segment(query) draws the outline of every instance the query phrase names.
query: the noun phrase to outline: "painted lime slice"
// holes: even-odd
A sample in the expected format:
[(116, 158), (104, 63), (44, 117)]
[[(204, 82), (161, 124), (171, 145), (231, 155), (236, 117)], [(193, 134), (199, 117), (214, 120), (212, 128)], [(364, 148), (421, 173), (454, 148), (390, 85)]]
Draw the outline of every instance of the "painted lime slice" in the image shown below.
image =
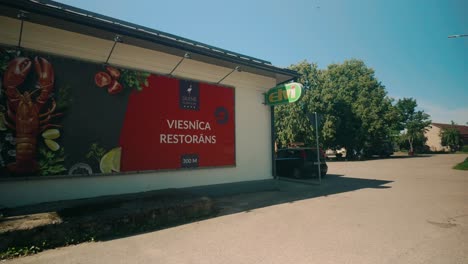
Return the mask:
[(60, 137), (60, 131), (57, 129), (50, 129), (46, 130), (46, 131), (42, 133), (43, 138), (48, 139), (56, 139)]
[(121, 149), (119, 146), (115, 152), (115, 153), (113, 158), (112, 169), (114, 172), (120, 172), (121, 156)]
[(49, 139), (45, 139), (45, 143), (50, 150), (55, 151), (59, 150), (60, 149), (60, 145), (56, 142), (53, 140)]
[(121, 148), (122, 147), (118, 147), (113, 149), (108, 152), (101, 158), (100, 165), (100, 169), (102, 173), (104, 173), (119, 172), (120, 170)]

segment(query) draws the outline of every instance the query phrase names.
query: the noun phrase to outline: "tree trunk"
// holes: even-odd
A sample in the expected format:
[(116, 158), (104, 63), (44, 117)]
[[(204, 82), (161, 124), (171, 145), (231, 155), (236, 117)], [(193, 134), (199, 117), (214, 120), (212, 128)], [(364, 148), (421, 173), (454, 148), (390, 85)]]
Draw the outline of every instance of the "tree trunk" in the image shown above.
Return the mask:
[(409, 153), (411, 156), (414, 155), (413, 142), (412, 138), (410, 137), (408, 140), (410, 147)]

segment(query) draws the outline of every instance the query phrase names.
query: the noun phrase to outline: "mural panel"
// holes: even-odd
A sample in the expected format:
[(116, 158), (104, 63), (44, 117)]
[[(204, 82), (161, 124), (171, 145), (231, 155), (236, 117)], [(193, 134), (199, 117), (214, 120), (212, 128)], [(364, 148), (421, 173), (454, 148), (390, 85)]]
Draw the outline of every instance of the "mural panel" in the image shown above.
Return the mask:
[(175, 78), (55, 56), (29, 51), (0, 48), (0, 71), (2, 83), (0, 94), (0, 177), (100, 174), (168, 169), (227, 166), (235, 165), (234, 88)]

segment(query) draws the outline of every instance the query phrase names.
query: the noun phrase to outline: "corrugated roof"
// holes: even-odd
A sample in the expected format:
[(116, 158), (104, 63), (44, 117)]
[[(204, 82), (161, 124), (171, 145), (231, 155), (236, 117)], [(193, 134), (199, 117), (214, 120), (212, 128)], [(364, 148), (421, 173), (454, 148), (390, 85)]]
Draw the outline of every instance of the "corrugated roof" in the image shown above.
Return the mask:
[[(138, 38), (147, 41), (151, 41), (158, 44), (202, 55), (224, 60), (230, 62), (239, 64), (282, 75), (291, 79), (298, 76), (298, 72), (274, 66), (268, 61), (241, 54), (216, 47), (203, 43), (153, 29), (81, 9), (71, 6), (48, 0), (18, 0), (12, 1), (4, 0), (0, 0), (0, 3), (9, 7), (28, 12), (40, 14), (41, 16), (50, 17), (98, 29), (129, 36), (133, 38)], [(81, 28), (78, 29), (70, 25), (75, 30), (84, 30)], [(53, 23), (53, 21), (48, 22)]]
[(127, 28), (133, 30), (164, 38), (178, 42), (182, 44), (186, 44), (210, 50), (214, 52), (219, 53), (226, 55), (231, 56), (250, 61), (267, 65), (272, 65), (271, 62), (230, 51), (226, 50), (203, 43), (185, 38), (161, 31), (117, 19), (92, 12), (56, 2), (48, 0), (28, 0), (31, 2), (51, 8), (81, 16), (84, 18), (93, 19), (102, 23), (106, 23), (115, 25)]
[(433, 123), (430, 125), (438, 127), (442, 129), (446, 129), (451, 128), (457, 129), (460, 133), (462, 135), (468, 135), (468, 126), (462, 125), (443, 124), (441, 124), (443, 123)]

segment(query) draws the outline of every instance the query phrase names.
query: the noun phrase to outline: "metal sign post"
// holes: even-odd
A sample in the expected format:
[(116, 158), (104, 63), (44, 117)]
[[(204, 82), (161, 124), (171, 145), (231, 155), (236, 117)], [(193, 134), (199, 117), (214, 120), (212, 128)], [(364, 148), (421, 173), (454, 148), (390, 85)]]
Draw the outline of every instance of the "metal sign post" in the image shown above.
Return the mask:
[(275, 187), (278, 191), (279, 187), (279, 183), (278, 185), (279, 178), (277, 175), (276, 170), (276, 166), (275, 139), (275, 124), (274, 126), (275, 119), (274, 110), (274, 106), (270, 106), (271, 124), (271, 147), (272, 155), (271, 153), (272, 161), (272, 175), (275, 182)]
[(321, 166), (320, 157), (319, 145), (318, 128), (318, 119), (317, 112), (314, 112), (315, 118), (315, 124), (316, 138), (317, 156), (317, 163), (318, 169), (319, 183), (321, 183), (321, 173), (320, 164)]

